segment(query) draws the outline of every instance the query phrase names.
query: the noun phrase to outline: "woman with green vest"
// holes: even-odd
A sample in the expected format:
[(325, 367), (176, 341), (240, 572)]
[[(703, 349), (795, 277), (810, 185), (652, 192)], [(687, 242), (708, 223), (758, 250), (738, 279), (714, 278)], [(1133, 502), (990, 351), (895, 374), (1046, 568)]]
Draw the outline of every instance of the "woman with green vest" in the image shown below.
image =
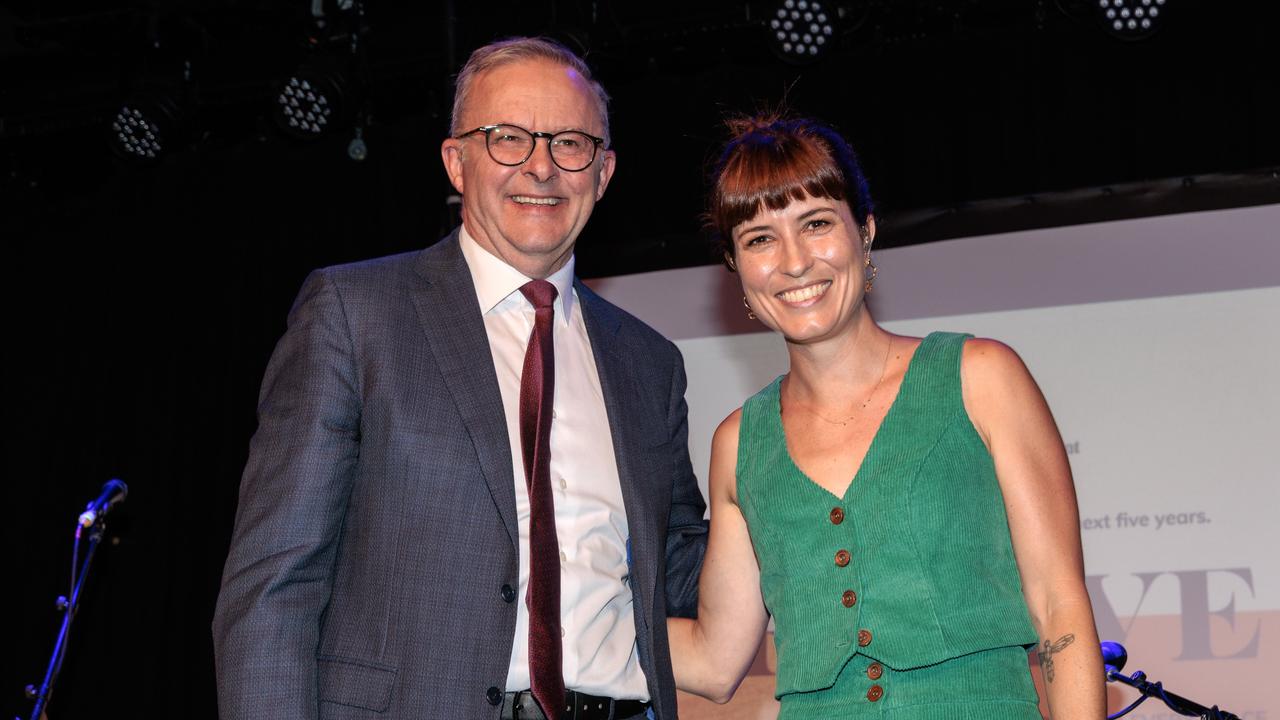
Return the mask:
[(1074, 491), (1063, 444), (1042, 395), (1016, 353), (999, 342), (943, 332), (915, 338), (892, 335), (874, 322), (864, 301), (877, 276), (870, 252), (876, 229), (866, 182), (852, 149), (837, 133), (815, 121), (770, 116), (735, 122), (714, 176), (707, 221), (722, 243), (725, 263), (740, 276), (747, 313), (785, 338), (791, 368), (724, 420), (714, 435), (710, 477), (711, 531), (701, 582), (698, 619), (668, 621), (677, 686), (725, 703), (747, 672), (772, 614), (778, 662), (776, 692), (784, 719), (880, 717), (919, 720), (1039, 718), (1038, 697), (1028, 667), (1027, 650), (1037, 649), (1053, 719), (1105, 717), (1104, 676), (1085, 582)]

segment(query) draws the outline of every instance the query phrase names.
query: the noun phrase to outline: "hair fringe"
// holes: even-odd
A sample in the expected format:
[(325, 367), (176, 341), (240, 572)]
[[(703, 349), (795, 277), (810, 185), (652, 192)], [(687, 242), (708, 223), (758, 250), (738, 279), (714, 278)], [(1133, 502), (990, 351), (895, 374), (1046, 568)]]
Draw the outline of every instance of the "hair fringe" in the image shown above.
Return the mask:
[(831, 127), (815, 120), (792, 114), (783, 104), (769, 110), (726, 118), (725, 125), (730, 135), (712, 170), (706, 211), (700, 217), (722, 259), (735, 255), (730, 235), (734, 227), (766, 208), (776, 210), (807, 196), (824, 197), (847, 202), (859, 225), (865, 225), (874, 210), (866, 180), (855, 153), (844, 138)]

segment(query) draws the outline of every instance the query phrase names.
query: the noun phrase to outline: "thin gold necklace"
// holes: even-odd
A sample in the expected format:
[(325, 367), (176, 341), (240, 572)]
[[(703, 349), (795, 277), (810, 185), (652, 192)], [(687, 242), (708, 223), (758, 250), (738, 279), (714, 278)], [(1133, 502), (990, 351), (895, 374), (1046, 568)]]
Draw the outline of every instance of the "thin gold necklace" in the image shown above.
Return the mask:
[(893, 344), (893, 340), (891, 336), (886, 346), (886, 350), (882, 364), (882, 370), (880, 376), (875, 385), (862, 404), (858, 411), (841, 421), (832, 420), (817, 412), (813, 407), (798, 401), (793, 397), (793, 401), (805, 408), (817, 417), (827, 423), (844, 427), (847, 426), (847, 423), (859, 415), (862, 411), (867, 409), (872, 399), (883, 382), (887, 372), (887, 361)]

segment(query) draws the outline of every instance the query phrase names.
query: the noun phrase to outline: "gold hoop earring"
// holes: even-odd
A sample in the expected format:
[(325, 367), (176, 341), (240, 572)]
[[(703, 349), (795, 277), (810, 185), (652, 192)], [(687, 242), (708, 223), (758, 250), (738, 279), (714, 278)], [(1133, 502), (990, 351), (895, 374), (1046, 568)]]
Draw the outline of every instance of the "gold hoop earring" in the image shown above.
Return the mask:
[(745, 294), (742, 298), (742, 302), (744, 306), (747, 310), (747, 318), (750, 320), (756, 320), (757, 318), (756, 314), (754, 313), (745, 296)]
[(878, 274), (878, 268), (872, 260), (871, 251), (872, 237), (869, 225), (859, 226), (859, 232), (863, 241), (863, 250), (865, 255), (864, 262), (864, 293), (870, 293), (873, 288), (875, 280)]

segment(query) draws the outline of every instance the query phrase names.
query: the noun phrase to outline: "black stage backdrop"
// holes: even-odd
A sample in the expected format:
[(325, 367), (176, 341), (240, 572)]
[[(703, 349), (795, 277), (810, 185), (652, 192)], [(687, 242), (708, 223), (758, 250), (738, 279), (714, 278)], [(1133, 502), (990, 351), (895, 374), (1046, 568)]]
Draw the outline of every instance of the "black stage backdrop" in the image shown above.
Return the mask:
[(254, 415), (258, 383), (292, 299), (309, 268), (425, 246), (438, 232), (437, 204), (421, 201), (424, 196), (441, 197), (443, 180), (432, 161), (437, 144), (418, 131), (393, 141), (398, 153), (360, 166), (345, 159), (344, 140), (330, 148), (297, 148), (283, 143), (201, 152), (156, 169), (122, 168), (83, 205), (62, 200), (19, 209), (31, 224), (8, 238), (21, 249), (7, 273), (6, 294), (16, 328), (8, 355), (17, 362), (10, 383), (14, 399), (6, 473), (11, 489), (5, 544), (11, 551), (5, 594), (19, 601), (6, 616), (4, 711), (19, 712), (22, 683), (38, 682), (58, 628), (53, 599), (67, 592), (74, 518), (107, 478), (120, 477), (130, 484), (130, 497), (109, 518), (107, 539), (98, 553), (51, 716), (86, 717), (99, 709), (133, 710), (138, 717), (214, 717), (210, 621)]
[[(87, 589), (50, 717), (216, 717), (210, 624), (262, 373), (301, 280), (311, 268), (425, 247), (450, 226), (438, 147), (446, 126), (449, 52), (420, 59), (424, 75), (395, 90), (414, 96), (368, 126), (369, 159), (358, 164), (345, 155), (350, 132), (308, 145), (281, 138), (258, 116), (241, 133), (213, 131), (157, 166), (137, 167), (112, 158), (95, 127), (48, 128), (19, 136), (0, 124), (4, 163), (2, 233), (10, 255), (3, 282), (9, 330), (3, 545), (7, 551), (0, 704), (4, 717), (29, 714), (21, 685), (40, 681), (60, 621), (53, 599), (68, 592), (73, 520), (110, 476), (130, 483), (130, 497), (113, 515)], [(893, 219), (927, 207), (957, 212), (986, 198), (1050, 196), (1056, 191), (1215, 173), (1255, 173), (1266, 197), (1242, 192), (1219, 202), (1240, 205), (1280, 196), (1271, 168), (1280, 163), (1273, 22), (1250, 17), (1228, 4), (1189, 4), (1181, 22), (1140, 43), (1122, 43), (1061, 15), (1053, 3), (996, 3), (982, 16), (983, 3), (916, 3), (920, 32), (871, 25), (849, 39), (869, 41), (810, 68), (783, 65), (740, 22), (659, 32), (637, 20), (629, 36), (615, 16), (605, 32), (587, 3), (533, 4), (519, 15), (459, 8), (455, 55), (503, 33), (546, 33), (587, 46), (613, 96), (619, 174), (580, 243), (579, 269), (587, 277), (706, 263), (710, 257), (697, 231), (704, 173), (727, 113), (776, 105), (785, 94), (792, 106), (839, 124), (861, 151), (883, 213), (881, 244), (895, 245)], [(16, 52), (4, 56), (9, 70), (45, 67), (43, 60)], [(1132, 214), (1192, 209), (1138, 204)], [(1091, 220), (1087, 202), (1061, 222)], [(443, 34), (438, 24), (421, 26), (427, 44)], [(40, 97), (71, 97), (70, 84)], [(39, 15), (32, 3), (9, 19)], [(1039, 8), (1024, 18), (1015, 6)]]

